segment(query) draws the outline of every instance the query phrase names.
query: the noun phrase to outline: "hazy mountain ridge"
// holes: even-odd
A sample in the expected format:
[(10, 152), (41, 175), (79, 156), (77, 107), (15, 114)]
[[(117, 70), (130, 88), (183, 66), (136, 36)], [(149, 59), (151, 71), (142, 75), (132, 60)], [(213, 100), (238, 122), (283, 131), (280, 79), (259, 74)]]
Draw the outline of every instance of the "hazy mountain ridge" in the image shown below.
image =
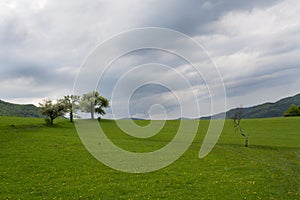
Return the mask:
[[(243, 110), (243, 117), (246, 118), (263, 118), (278, 117), (282, 117), (284, 113), (292, 104), (299, 105), (300, 105), (300, 94), (290, 97), (284, 98), (280, 100), (273, 103), (265, 103), (258, 105), (250, 107), (244, 107)], [(226, 112), (226, 118), (231, 118), (237, 110), (239, 108), (235, 108), (230, 110)], [(221, 118), (221, 116), (225, 114), (223, 113), (218, 113), (220, 114), (213, 115), (212, 118)], [(212, 116), (209, 116), (205, 117), (201, 117), (201, 119), (210, 119), (211, 117)]]
[(26, 117), (36, 117), (38, 118), (43, 116), (39, 113), (39, 108), (32, 104), (28, 104), (24, 105), (11, 103), (0, 100), (0, 116), (7, 116)]
[[(290, 97), (284, 98), (280, 100), (273, 103), (266, 103), (250, 107), (243, 107), (243, 114), (244, 118), (263, 118), (278, 117), (282, 117), (284, 112), (293, 104), (300, 105), (300, 94)], [(39, 108), (32, 104), (23, 105), (10, 103), (0, 100), (0, 116), (5, 116), (28, 117), (43, 117), (39, 112)], [(226, 112), (226, 118), (231, 118), (238, 108), (230, 110)], [(216, 119), (222, 117), (225, 113), (218, 113), (220, 114), (213, 115), (212, 118)], [(201, 117), (201, 119), (210, 119), (211, 116), (207, 116), (205, 117)], [(138, 118), (129, 118), (136, 120), (145, 120)]]

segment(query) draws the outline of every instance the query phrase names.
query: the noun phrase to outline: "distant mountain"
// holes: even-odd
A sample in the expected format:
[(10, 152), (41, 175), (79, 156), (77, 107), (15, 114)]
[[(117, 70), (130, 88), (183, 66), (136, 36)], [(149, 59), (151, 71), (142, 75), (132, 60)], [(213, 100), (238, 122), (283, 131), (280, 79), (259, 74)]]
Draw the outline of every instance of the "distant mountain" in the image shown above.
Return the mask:
[[(283, 116), (283, 113), (289, 108), (291, 104), (300, 105), (300, 94), (297, 94), (297, 95), (290, 97), (285, 98), (278, 101), (274, 103), (266, 103), (255, 106), (249, 107), (244, 107), (243, 110), (243, 117), (246, 118), (262, 118), (279, 117)], [(226, 112), (226, 118), (231, 118), (237, 110), (239, 108), (235, 108), (230, 110)], [(225, 114), (223, 113), (218, 113), (220, 114), (213, 115), (212, 118), (216, 119), (220, 118)], [(209, 116), (207, 117), (203, 117), (200, 119), (210, 119), (211, 117)]]
[[(289, 108), (291, 104), (300, 105), (300, 94), (290, 97), (285, 98), (273, 103), (266, 103), (255, 106), (249, 107), (243, 107), (243, 118), (262, 118), (279, 117), (283, 116), (283, 113)], [(43, 117), (39, 112), (39, 108), (31, 104), (23, 105), (10, 103), (0, 100), (0, 116), (6, 116), (29, 117)], [(235, 108), (230, 110), (226, 112), (226, 118), (231, 118), (237, 110), (239, 108)], [(213, 115), (212, 118), (217, 119), (222, 117), (225, 113), (218, 113), (220, 114)], [(139, 118), (124, 118), (122, 119), (144, 120)], [(201, 119), (211, 119), (211, 115), (206, 117), (201, 117)]]
[(10, 103), (0, 100), (0, 116), (7, 116), (26, 117), (42, 117), (39, 112), (39, 108), (31, 104), (23, 105)]

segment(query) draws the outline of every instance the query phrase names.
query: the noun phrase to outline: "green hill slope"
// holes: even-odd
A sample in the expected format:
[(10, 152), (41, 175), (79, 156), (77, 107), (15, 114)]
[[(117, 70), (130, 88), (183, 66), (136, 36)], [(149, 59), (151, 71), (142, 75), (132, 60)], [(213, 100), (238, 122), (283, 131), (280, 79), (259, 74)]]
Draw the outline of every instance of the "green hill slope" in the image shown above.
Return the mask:
[(39, 113), (39, 108), (31, 104), (26, 105), (22, 105), (10, 103), (0, 100), (0, 116), (8, 116), (27, 117), (42, 117)]
[[(300, 94), (297, 94), (297, 95), (290, 97), (285, 98), (273, 103), (266, 103), (251, 107), (247, 107), (243, 108), (243, 117), (246, 118), (262, 118), (279, 117), (283, 116), (283, 113), (289, 108), (291, 104), (300, 105)], [(231, 118), (237, 110), (238, 108), (234, 109), (232, 109), (226, 112), (226, 118)], [(224, 115), (224, 113), (219, 113), (221, 114), (214, 115), (213, 118), (222, 118), (220, 117)], [(204, 117), (201, 119), (207, 119), (211, 117), (209, 117)]]

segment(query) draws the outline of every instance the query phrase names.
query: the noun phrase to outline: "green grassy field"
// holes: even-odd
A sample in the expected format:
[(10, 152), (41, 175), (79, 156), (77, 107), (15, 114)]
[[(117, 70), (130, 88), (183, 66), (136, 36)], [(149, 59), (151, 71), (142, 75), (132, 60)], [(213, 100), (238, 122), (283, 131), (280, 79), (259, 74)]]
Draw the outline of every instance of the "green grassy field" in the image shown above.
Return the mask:
[[(81, 142), (73, 125), (65, 120), (56, 120), (54, 128), (45, 126), (43, 119), (36, 119), (5, 117), (0, 117), (0, 140), (1, 146), (0, 181), (0, 199), (300, 199), (300, 118), (281, 118), (242, 120), (242, 126), (249, 135), (249, 141), (250, 147), (245, 148), (243, 138), (233, 129), (231, 121), (227, 121), (219, 141), (211, 153), (203, 159), (198, 158), (199, 150), (208, 125), (209, 121), (201, 121), (198, 133), (192, 145), (182, 157), (168, 167), (154, 172), (142, 174), (132, 174), (120, 172), (109, 168), (98, 161), (89, 154)], [(179, 121), (168, 121), (162, 132), (155, 136), (147, 139), (136, 139), (122, 133), (116, 126), (114, 121), (102, 120), (101, 124), (114, 143), (125, 149), (136, 152), (151, 151), (162, 147), (171, 139), (178, 126)], [(148, 122), (142, 121), (136, 122), (143, 124)]]

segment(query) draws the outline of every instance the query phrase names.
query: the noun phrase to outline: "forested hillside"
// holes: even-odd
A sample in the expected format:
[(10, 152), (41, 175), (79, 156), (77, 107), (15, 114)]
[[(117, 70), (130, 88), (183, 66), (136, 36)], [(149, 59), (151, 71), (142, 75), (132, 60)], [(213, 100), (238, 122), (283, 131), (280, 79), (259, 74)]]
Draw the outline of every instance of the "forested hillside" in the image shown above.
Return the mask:
[[(276, 102), (272, 103), (266, 103), (255, 106), (243, 108), (243, 117), (246, 118), (262, 118), (279, 117), (283, 116), (285, 111), (293, 104), (298, 105), (300, 105), (300, 93), (296, 95), (291, 97), (284, 98)], [(239, 108), (235, 108), (230, 110), (226, 112), (226, 118), (231, 118), (237, 110)], [(214, 115), (213, 118), (218, 118), (222, 116), (223, 115), (221, 112), (220, 114)], [(201, 119), (207, 119), (211, 117), (209, 117), (204, 117)]]
[(26, 117), (42, 117), (39, 112), (39, 108), (31, 104), (25, 105), (16, 104), (10, 103), (0, 100), (0, 116), (7, 116)]

